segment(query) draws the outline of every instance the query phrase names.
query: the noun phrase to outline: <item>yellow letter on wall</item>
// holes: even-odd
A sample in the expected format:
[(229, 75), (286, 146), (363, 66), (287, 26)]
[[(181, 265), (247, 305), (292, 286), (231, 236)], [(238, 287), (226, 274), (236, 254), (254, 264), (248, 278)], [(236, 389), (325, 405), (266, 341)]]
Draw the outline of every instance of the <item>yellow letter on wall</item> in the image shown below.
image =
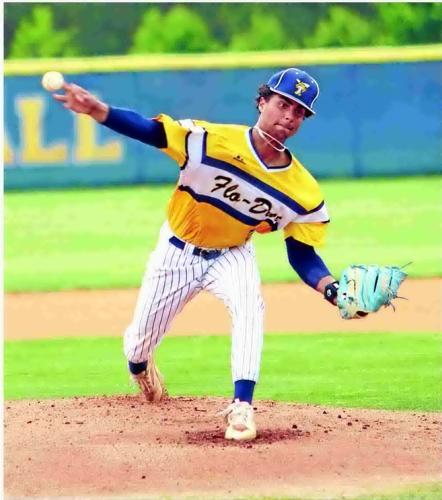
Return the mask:
[(14, 153), (10, 143), (7, 136), (6, 131), (4, 134), (4, 162), (5, 166), (12, 165), (14, 161)]
[(64, 142), (45, 147), (43, 144), (43, 122), (44, 100), (40, 97), (30, 97), (28, 98), (19, 98), (17, 101), (17, 107), (21, 132), (21, 159), (23, 163), (40, 163), (44, 164), (65, 163), (68, 155), (67, 146)]
[(121, 141), (115, 140), (102, 145), (97, 144), (97, 123), (87, 115), (80, 114), (76, 116), (77, 138), (74, 153), (74, 157), (76, 161), (83, 162), (105, 161), (114, 162), (121, 160), (123, 149)]

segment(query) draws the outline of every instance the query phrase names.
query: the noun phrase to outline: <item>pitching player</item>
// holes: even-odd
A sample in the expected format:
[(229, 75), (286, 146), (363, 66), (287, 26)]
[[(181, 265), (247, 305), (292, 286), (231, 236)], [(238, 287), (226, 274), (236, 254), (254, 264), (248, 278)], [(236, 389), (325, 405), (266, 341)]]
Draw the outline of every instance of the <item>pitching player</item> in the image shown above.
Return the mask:
[(64, 84), (65, 95), (53, 95), (71, 111), (88, 114), (98, 122), (119, 133), (157, 148), (172, 158), (179, 165), (179, 179), (168, 206), (167, 220), (162, 227), (157, 245), (149, 259), (132, 321), (125, 332), (124, 349), (131, 375), (150, 402), (160, 401), (165, 394), (164, 383), (152, 356), (174, 318), (190, 300), (202, 290), (208, 290), (225, 302), (232, 319), (231, 367), (234, 386), (233, 402), (224, 412), (228, 425), (224, 437), (235, 440), (251, 440), (257, 436), (252, 404), (254, 388), (259, 376), (263, 338), (263, 318), (264, 308), (260, 287), (260, 279), (252, 239), (253, 234), (283, 230), (289, 261), (304, 282), (335, 305), (338, 285), (314, 248), (323, 245), (329, 218), (323, 196), (314, 178), (285, 146), (285, 141), (299, 130), (305, 119), (315, 114), (313, 107), (319, 93), (318, 83), (306, 72), (296, 68), (288, 68), (273, 75), (265, 85), (261, 85), (256, 102), (259, 115), (255, 126), (218, 124), (188, 119), (177, 120), (163, 114), (151, 119), (143, 117), (136, 112), (108, 105), (75, 84)]

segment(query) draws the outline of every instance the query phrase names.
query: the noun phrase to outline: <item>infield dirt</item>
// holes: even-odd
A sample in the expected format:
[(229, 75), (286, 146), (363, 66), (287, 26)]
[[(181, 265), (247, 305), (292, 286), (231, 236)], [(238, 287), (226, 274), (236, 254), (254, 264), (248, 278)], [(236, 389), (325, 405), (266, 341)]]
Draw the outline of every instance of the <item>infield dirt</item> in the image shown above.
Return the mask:
[[(4, 483), (6, 498), (40, 497), (47, 498), (158, 498), (163, 495), (170, 499), (188, 496), (195, 498), (232, 498), (271, 495), (330, 499), (348, 495), (387, 491), (418, 484), (442, 481), (442, 414), (337, 408), (256, 401), (257, 440), (247, 444), (230, 443), (223, 440), (224, 422), (214, 415), (228, 403), (220, 398), (173, 398), (156, 405), (148, 404), (138, 396), (123, 396), (32, 401), (6, 401), (4, 425)], [(264, 288), (267, 311), (267, 330), (277, 332), (342, 331), (418, 331), (441, 332), (442, 280), (408, 280), (400, 290), (409, 301), (399, 301), (397, 314), (390, 307), (362, 321), (344, 322), (337, 317), (336, 310), (303, 285), (280, 285)], [(5, 303), (5, 338), (36, 338), (73, 335), (119, 335), (130, 318), (137, 291), (117, 290), (7, 295)], [(174, 324), (172, 334), (206, 334), (229, 333), (229, 322), (222, 305), (208, 295), (201, 295)]]
[(6, 402), (5, 414), (5, 488), (9, 498), (26, 496), (91, 498), (102, 496), (122, 499), (156, 497), (162, 494), (172, 498), (188, 495), (199, 498), (228, 498), (257, 495), (297, 496), (323, 498), (385, 490), (442, 480), (441, 464), (442, 446), (440, 439), (442, 428), (442, 415), (435, 413), (388, 412), (377, 410), (351, 410), (259, 401), (256, 405), (256, 418), (259, 431), (257, 439), (250, 443), (230, 443), (223, 439), (224, 423), (215, 414), (227, 403), (220, 399), (176, 398), (154, 405), (141, 401), (139, 396)]
[[(407, 300), (395, 299), (396, 313), (392, 307), (382, 309), (376, 314), (370, 315), (362, 321), (343, 321), (335, 308), (320, 298), (316, 292), (301, 284), (285, 284), (263, 285), (263, 293), (266, 306), (265, 332), (285, 333), (306, 332), (442, 332), (442, 279), (423, 279), (419, 280), (406, 280), (399, 291)], [(81, 290), (62, 292), (7, 294), (5, 298), (5, 339), (51, 338), (58, 336), (120, 336), (131, 319), (137, 296), (137, 290)], [(176, 318), (168, 335), (207, 335), (230, 334), (230, 320), (223, 303), (204, 291), (185, 307), (181, 314)]]

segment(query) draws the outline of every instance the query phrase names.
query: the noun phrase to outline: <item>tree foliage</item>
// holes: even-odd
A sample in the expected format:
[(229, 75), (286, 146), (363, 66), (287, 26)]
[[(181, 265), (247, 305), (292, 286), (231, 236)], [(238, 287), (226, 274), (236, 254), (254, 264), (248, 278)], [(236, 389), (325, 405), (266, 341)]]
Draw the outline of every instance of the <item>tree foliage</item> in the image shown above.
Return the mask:
[(48, 6), (36, 6), (31, 11), (29, 17), (24, 17), (19, 24), (16, 31), (11, 45), (10, 54), (10, 58), (42, 57), (73, 56), (79, 54), (72, 42), (74, 35), (74, 30), (61, 30), (54, 27), (53, 12)]
[(152, 7), (148, 8), (142, 18), (140, 26), (134, 36), (134, 43), (130, 49), (130, 53), (160, 53), (164, 52), (179, 53), (183, 52), (188, 53), (209, 52), (216, 49), (216, 42), (209, 32), (207, 25), (197, 12), (193, 11), (186, 6), (177, 4), (168, 11), (162, 14), (158, 8)]
[(233, 34), (228, 49), (234, 51), (248, 51), (282, 49), (287, 48), (288, 40), (281, 23), (276, 15), (269, 13), (256, 11), (251, 13), (247, 28), (243, 31), (238, 32)]
[(162, 37), (162, 14), (158, 8), (153, 7), (147, 10), (141, 19), (141, 23), (134, 35), (133, 44), (129, 51), (131, 53), (145, 53), (150, 52), (155, 53), (162, 52), (164, 43)]
[(305, 39), (305, 46), (312, 47), (345, 47), (371, 45), (373, 34), (373, 27), (369, 20), (360, 16), (351, 10), (343, 6), (333, 6), (329, 9), (327, 17), (319, 21), (313, 34)]
[(8, 3), (4, 7), (5, 26), (4, 33), (5, 56), (9, 58), (28, 57), (84, 56), (135, 53), (191, 53), (217, 51), (271, 50), (298, 47), (331, 47), (385, 45), (401, 45), (442, 42), (442, 3), (436, 3), (262, 3), (110, 3)]
[(442, 38), (442, 4), (438, 3), (424, 3), (419, 5), (406, 3), (402, 4), (400, 9), (395, 8), (396, 4), (388, 3), (380, 3), (375, 6), (378, 16), (380, 29), (375, 42), (379, 44), (392, 45), (415, 44), (423, 43), (440, 42)]

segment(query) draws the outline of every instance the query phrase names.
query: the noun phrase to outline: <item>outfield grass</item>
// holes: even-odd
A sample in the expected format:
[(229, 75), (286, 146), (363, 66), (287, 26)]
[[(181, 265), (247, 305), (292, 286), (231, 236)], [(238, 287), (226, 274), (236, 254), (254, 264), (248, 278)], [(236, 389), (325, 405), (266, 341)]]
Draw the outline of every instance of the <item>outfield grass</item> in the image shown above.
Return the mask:
[[(347, 496), (343, 497), (339, 496), (329, 497), (329, 500), (440, 500), (442, 497), (442, 483), (434, 483), (432, 484), (428, 484), (416, 486), (411, 489), (408, 488), (394, 493), (376, 494), (365, 495), (351, 498)], [(314, 500), (306, 497), (284, 497), (248, 497), (242, 500)]]
[(360, 496), (352, 500), (440, 500), (442, 497), (442, 483), (434, 483), (436, 484), (424, 485), (410, 489), (404, 490), (400, 492), (387, 494), (369, 495)]
[[(159, 228), (164, 219), (168, 200), (173, 186), (163, 186), (10, 193), (5, 193), (5, 291), (30, 291), (86, 288), (135, 287), (139, 285), (147, 256), (154, 246)], [(442, 177), (434, 177), (323, 181), (321, 185), (325, 194), (332, 220), (329, 230), (328, 246), (321, 252), (332, 272), (338, 275), (347, 264), (359, 262), (401, 265), (413, 260), (413, 265), (407, 269), (412, 276), (442, 276), (440, 253), (442, 238), (439, 228), (442, 210), (441, 199)], [(264, 282), (293, 281), (295, 276), (287, 261), (282, 232), (255, 237), (259, 262)]]
[[(440, 376), (442, 335), (417, 333), (413, 334), (322, 334), (270, 335), (266, 336), (261, 379), (256, 392), (257, 399), (304, 402), (336, 406), (414, 410), (441, 410)], [(5, 345), (5, 399), (44, 398), (122, 394), (136, 391), (129, 385), (120, 338), (70, 338), (64, 339), (25, 341), (8, 341)], [(157, 358), (166, 379), (170, 395), (219, 396), (231, 397), (230, 354), (230, 338), (226, 336), (210, 337), (170, 337), (165, 339), (158, 350)]]

